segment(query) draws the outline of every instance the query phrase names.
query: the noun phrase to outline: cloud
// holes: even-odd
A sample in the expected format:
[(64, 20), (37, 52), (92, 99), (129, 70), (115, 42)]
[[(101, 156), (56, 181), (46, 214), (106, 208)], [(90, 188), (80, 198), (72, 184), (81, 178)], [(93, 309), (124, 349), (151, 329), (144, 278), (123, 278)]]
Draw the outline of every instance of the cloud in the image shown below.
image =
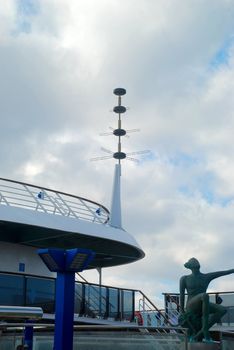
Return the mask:
[[(83, 196), (100, 202), (109, 207), (114, 161), (89, 162), (90, 158), (102, 155), (101, 145), (113, 151), (117, 146), (115, 137), (102, 137), (98, 134), (118, 125), (115, 114), (110, 112), (117, 102), (112, 89), (121, 85), (128, 90), (122, 101), (129, 108), (123, 119), (123, 127), (127, 129), (140, 128), (141, 132), (122, 139), (123, 149), (127, 152), (150, 149), (150, 156), (141, 156), (139, 165), (123, 162), (122, 179), (123, 219), (125, 228), (135, 236), (146, 253), (146, 258), (134, 264), (104, 271), (104, 282), (142, 289), (157, 300), (164, 291), (178, 291), (178, 278), (187, 272), (182, 263), (192, 256), (199, 258), (204, 269), (208, 271), (232, 267), (233, 261), (231, 248), (233, 220), (233, 158), (234, 148), (232, 140), (234, 79), (233, 42), (233, 29), (234, 8), (233, 1), (203, 1), (139, 1), (127, 0), (120, 6), (115, 0), (85, 1), (76, 0), (42, 1), (10, 1), (0, 7), (0, 65), (1, 145), (0, 160), (3, 177), (30, 182)], [(231, 275), (213, 284), (211, 288), (233, 289), (233, 281)]]

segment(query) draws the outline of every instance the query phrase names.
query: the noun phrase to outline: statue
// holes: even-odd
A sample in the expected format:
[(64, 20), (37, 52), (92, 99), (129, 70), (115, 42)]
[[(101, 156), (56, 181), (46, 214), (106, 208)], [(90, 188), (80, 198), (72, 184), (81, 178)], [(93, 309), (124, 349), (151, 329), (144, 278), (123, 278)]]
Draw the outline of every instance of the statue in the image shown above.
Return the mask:
[[(209, 296), (206, 292), (209, 284), (213, 279), (234, 273), (234, 269), (214, 272), (204, 274), (200, 272), (200, 263), (196, 258), (192, 258), (183, 265), (193, 272), (189, 275), (183, 276), (180, 280), (180, 302), (181, 314), (179, 318), (179, 324), (189, 330), (190, 341), (202, 341), (209, 342), (213, 340), (210, 337), (209, 330), (215, 323), (219, 322), (223, 315), (227, 312), (226, 308), (221, 305), (212, 303), (209, 302)], [(185, 306), (185, 290), (187, 290), (188, 299), (187, 297), (186, 309)]]

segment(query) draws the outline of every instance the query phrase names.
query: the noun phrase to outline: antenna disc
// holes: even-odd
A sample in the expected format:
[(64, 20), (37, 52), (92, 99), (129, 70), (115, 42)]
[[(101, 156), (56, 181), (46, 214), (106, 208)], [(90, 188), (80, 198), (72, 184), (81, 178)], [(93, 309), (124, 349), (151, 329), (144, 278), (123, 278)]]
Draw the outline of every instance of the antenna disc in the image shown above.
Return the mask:
[(126, 107), (119, 105), (121, 106), (115, 106), (113, 109), (114, 112), (120, 114), (127, 112), (126, 111)]
[(113, 154), (113, 156), (114, 158), (119, 160), (124, 159), (126, 158), (126, 154), (123, 152), (117, 152)]
[(114, 94), (118, 96), (122, 96), (126, 94), (126, 90), (123, 88), (115, 88), (113, 91)]
[(113, 132), (114, 135), (117, 136), (125, 136), (126, 135), (126, 131), (123, 129), (115, 129)]

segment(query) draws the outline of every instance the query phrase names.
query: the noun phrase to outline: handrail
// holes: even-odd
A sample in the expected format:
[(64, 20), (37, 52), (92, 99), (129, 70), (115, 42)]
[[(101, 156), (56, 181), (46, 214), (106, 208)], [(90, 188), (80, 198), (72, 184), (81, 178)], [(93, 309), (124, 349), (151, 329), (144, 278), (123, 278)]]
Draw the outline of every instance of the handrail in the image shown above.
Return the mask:
[[(14, 180), (4, 178), (0, 178), (0, 204), (3, 204), (7, 206), (24, 207), (31, 210), (41, 211), (50, 214), (54, 214), (71, 217), (77, 219), (86, 220), (103, 224), (106, 224), (109, 220), (109, 210), (104, 206), (92, 200), (81, 197), (71, 194), (41, 186)], [(43, 198), (38, 197), (39, 192), (43, 193)], [(17, 184), (22, 187), (17, 188)], [(11, 186), (11, 184), (15, 184), (15, 186)], [(33, 189), (37, 189), (35, 193)], [(71, 200), (72, 198), (77, 201)], [(4, 183), (6, 181), (8, 185)]]
[[(225, 304), (225, 308), (227, 309), (227, 313), (223, 316), (219, 324), (220, 325), (229, 325), (234, 322), (233, 317), (233, 307), (234, 309), (233, 303), (231, 298), (231, 300), (227, 297), (232, 296), (233, 298), (234, 291), (227, 291), (223, 292), (218, 291), (216, 292), (208, 292), (207, 294), (210, 296), (215, 297), (215, 300), (211, 302), (218, 302), (218, 298), (216, 297), (221, 297), (223, 300)], [(178, 324), (178, 319), (181, 312), (181, 308), (179, 303), (178, 300), (180, 294), (178, 293), (170, 293), (166, 292), (168, 293), (161, 293), (164, 295), (165, 301), (165, 314), (168, 320), (172, 320), (174, 319)], [(185, 295), (187, 296), (187, 292)], [(174, 304), (175, 308), (173, 306)]]
[[(134, 314), (135, 317), (140, 314), (143, 318), (144, 326), (155, 323), (156, 318), (157, 320), (156, 325), (166, 325), (169, 327), (175, 327), (175, 324), (172, 319), (168, 319), (166, 311), (160, 309), (140, 290), (136, 289), (122, 288), (79, 281), (75, 281), (80, 285), (76, 291), (76, 295), (81, 301), (76, 312), (78, 314), (85, 317), (113, 318), (119, 321), (123, 321), (136, 322), (136, 318), (128, 317), (128, 314)], [(31, 277), (41, 279), (51, 280), (55, 281), (55, 278), (35, 275), (0, 271), (0, 274), (16, 276), (27, 279)], [(128, 292), (128, 291), (132, 292), (130, 296), (127, 292), (126, 296), (131, 298), (132, 310), (128, 306), (124, 307), (125, 295), (124, 291)], [(22, 291), (22, 297), (26, 306), (30, 304), (26, 304), (27, 287)], [(54, 302), (54, 296), (45, 301), (45, 305)], [(37, 301), (39, 302), (34, 305), (44, 307), (43, 302)], [(48, 310), (48, 314), (53, 314), (54, 310), (49, 307)], [(137, 302), (141, 302), (141, 298), (144, 304), (141, 304), (139, 309)], [(98, 288), (104, 288), (101, 294), (98, 289)], [(110, 293), (111, 289), (115, 290), (113, 294)], [(91, 293), (90, 298), (88, 294), (89, 290), (90, 289)], [(222, 321), (225, 323), (230, 323), (230, 321)], [(24, 284), (26, 287), (27, 283), (25, 279)], [(110, 310), (112, 306), (114, 306), (114, 310)], [(233, 310), (233, 306), (229, 308)], [(217, 292), (212, 294), (219, 294)], [(152, 322), (150, 324), (150, 317)], [(91, 286), (91, 288), (87, 288), (87, 287)], [(234, 292), (228, 292), (233, 294)], [(32, 302), (31, 306), (34, 306)]]
[[(220, 291), (218, 292), (208, 292), (207, 294), (211, 295), (222, 294), (234, 294), (234, 291)], [(170, 295), (174, 296), (178, 296), (181, 294), (179, 293), (172, 293), (164, 292), (166, 293), (162, 293), (162, 295), (167, 295), (171, 296)], [(187, 293), (184, 294), (187, 295)]]
[(173, 325), (162, 312), (160, 309), (158, 309), (156, 305), (141, 291), (139, 289), (138, 292), (140, 292), (142, 294), (143, 298), (147, 300), (149, 304), (150, 304), (154, 307), (155, 311), (157, 311), (160, 315), (161, 316), (162, 316), (165, 322), (165, 324), (169, 324), (172, 328), (173, 326)]
[[(90, 283), (78, 272), (76, 272), (75, 275), (80, 277), (85, 283)], [(76, 281), (76, 282), (80, 282), (77, 278)]]

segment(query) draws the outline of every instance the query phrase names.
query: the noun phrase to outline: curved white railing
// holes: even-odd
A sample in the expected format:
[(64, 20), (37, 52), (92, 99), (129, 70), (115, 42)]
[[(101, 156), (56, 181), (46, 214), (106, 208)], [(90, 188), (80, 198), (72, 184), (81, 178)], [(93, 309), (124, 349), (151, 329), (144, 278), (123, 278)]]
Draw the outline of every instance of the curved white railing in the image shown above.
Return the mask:
[(0, 179), (0, 205), (19, 207), (54, 215), (60, 215), (83, 220), (104, 224), (108, 222), (109, 218), (109, 210), (102, 205), (93, 201), (80, 197), (62, 192), (17, 181), (1, 178)]

